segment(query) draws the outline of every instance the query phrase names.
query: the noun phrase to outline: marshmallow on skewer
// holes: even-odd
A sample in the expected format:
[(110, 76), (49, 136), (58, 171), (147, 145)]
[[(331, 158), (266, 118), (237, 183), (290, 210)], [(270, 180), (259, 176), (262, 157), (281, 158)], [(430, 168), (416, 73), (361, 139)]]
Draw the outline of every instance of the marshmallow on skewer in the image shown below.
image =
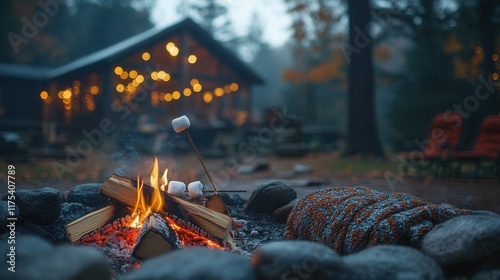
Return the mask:
[(180, 132), (185, 130), (190, 127), (190, 121), (188, 117), (184, 115), (183, 116), (173, 119), (171, 123), (172, 123), (173, 128), (176, 133), (180, 133)]
[(196, 181), (188, 184), (188, 186), (189, 196), (192, 198), (197, 198), (202, 196), (203, 194), (203, 186), (201, 182), (200, 181)]
[(170, 181), (168, 185), (168, 193), (174, 196), (181, 197), (183, 197), (185, 192), (186, 188), (185, 184), (183, 182), (175, 181)]

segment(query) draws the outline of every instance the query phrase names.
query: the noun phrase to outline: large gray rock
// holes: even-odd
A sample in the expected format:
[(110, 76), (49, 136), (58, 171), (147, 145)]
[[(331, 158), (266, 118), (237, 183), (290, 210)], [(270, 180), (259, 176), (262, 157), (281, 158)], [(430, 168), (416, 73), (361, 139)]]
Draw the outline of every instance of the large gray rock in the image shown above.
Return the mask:
[(75, 186), (68, 194), (67, 198), (67, 202), (80, 203), (84, 205), (89, 206), (95, 209), (106, 206), (106, 205), (110, 204), (110, 200), (105, 196), (100, 194), (100, 189), (102, 185), (101, 183), (86, 183), (88, 184), (83, 184)]
[(496, 280), (500, 279), (500, 266), (499, 268), (493, 269), (488, 269), (482, 270), (474, 274), (470, 279), (471, 280)]
[[(53, 222), (59, 215), (61, 207), (60, 194), (58, 190), (46, 187), (46, 188), (31, 190), (17, 190), (15, 194), (15, 203), (19, 206), (20, 212), (20, 217), (30, 223), (42, 225), (47, 225)], [(2, 200), (6, 200), (5, 196)]]
[(38, 236), (42, 237), (54, 244), (64, 244), (70, 242), (66, 233), (65, 226), (70, 222), (79, 218), (92, 211), (92, 207), (85, 206), (79, 203), (61, 203), (61, 209), (59, 217), (53, 222), (49, 225), (39, 225), (27, 223), (23, 224), (18, 224), (17, 232), (23, 234), (34, 234)]
[[(39, 237), (31, 235), (18, 235), (15, 240), (15, 244), (9, 244), (7, 240), (0, 242), (0, 250), (3, 254), (0, 254), (0, 279), (9, 279), (18, 275), (18, 271), (26, 265), (29, 265), (33, 259), (39, 256), (42, 256), (54, 249), (53, 246), (45, 240)], [(9, 261), (13, 261), (13, 265), (15, 262), (15, 273), (9, 272), (7, 268), (11, 266)], [(15, 247), (14, 254), (12, 254), (10, 249), (11, 245)], [(6, 254), (12, 255), (13, 259)]]
[(466, 272), (471, 271), (475, 266), (484, 263), (488, 263), (497, 260), (500, 262), (500, 217), (492, 215), (473, 215), (471, 216), (463, 216), (454, 218), (436, 226), (423, 237), (421, 244), (421, 250), (426, 254), (438, 262), (445, 270), (447, 274), (451, 273)]
[(185, 250), (179, 250), (156, 257), (148, 260), (143, 263), (140, 268), (125, 275), (121, 280), (164, 280), (162, 279), (177, 280), (204, 279), (207, 280), (256, 280), (255, 271), (247, 258), (236, 254), (219, 250), (213, 250), (206, 248), (199, 247)]
[(19, 207), (14, 203), (15, 204), (10, 203), (12, 209), (13, 206), (13, 210), (10, 214), (9, 207), (9, 202), (7, 201), (0, 201), (0, 222), (1, 226), (0, 229), (0, 233), (4, 233), (8, 231), (8, 230), (6, 226), (8, 223), (8, 218), (20, 217), (19, 216)]
[(371, 280), (385, 279), (402, 280), (435, 280), (444, 279), (443, 272), (437, 263), (417, 250), (410, 247), (391, 245), (381, 245), (366, 249), (354, 254), (342, 257), (346, 264), (356, 271), (356, 279)]
[(299, 200), (296, 198), (285, 205), (280, 207), (273, 212), (273, 217), (277, 222), (282, 223), (286, 223), (290, 214), (292, 210), (298, 202)]
[(9, 271), (10, 264), (7, 262), (11, 259), (9, 255), (11, 245), (6, 242), (2, 242), (0, 246), (1, 251), (6, 253), (0, 255), (0, 279), (47, 280), (45, 279), (60, 280), (107, 280), (111, 278), (111, 271), (103, 254), (97, 250), (89, 247), (66, 246), (60, 247), (54, 247), (44, 240), (36, 236), (28, 235), (21, 235), (16, 238), (15, 247), (15, 263), (14, 272)]
[(57, 280), (107, 280), (111, 279), (111, 271), (106, 258), (101, 252), (96, 249), (90, 247), (76, 246), (63, 246), (58, 247), (47, 253), (32, 259), (29, 264), (22, 265), (16, 273), (17, 279), (38, 280), (44, 280), (48, 279)]
[(268, 243), (255, 250), (252, 256), (252, 262), (255, 267), (258, 279), (266, 280), (297, 279), (313, 279), (317, 280), (328, 279), (351, 279), (352, 272), (339, 256), (331, 249), (323, 244), (314, 242), (296, 240), (298, 241), (279, 241)]
[(275, 210), (284, 205), (288, 203), (297, 197), (295, 190), (291, 187), (279, 181), (273, 181), (268, 183), (261, 185), (254, 190), (247, 204), (246, 211), (251, 211), (268, 214), (272, 214)]

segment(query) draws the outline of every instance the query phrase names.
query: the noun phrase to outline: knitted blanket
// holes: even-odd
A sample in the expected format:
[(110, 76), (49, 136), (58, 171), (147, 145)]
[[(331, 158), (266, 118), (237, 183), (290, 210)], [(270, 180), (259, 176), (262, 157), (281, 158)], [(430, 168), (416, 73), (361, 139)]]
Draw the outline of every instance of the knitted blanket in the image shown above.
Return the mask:
[(319, 191), (302, 198), (294, 208), (288, 219), (284, 238), (317, 241), (327, 245), (341, 255), (354, 253), (371, 246), (382, 244), (398, 244), (417, 245), (421, 237), (435, 225), (457, 216), (471, 214), (471, 211), (436, 205), (421, 200), (409, 194), (382, 192), (363, 187), (337, 187)]

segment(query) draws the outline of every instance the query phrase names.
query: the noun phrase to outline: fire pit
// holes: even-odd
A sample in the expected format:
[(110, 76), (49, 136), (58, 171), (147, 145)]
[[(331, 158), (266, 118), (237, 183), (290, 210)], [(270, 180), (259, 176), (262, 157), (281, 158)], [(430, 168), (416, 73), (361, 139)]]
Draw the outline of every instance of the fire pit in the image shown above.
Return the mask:
[(168, 168), (163, 172), (163, 176), (159, 176), (158, 161), (155, 157), (150, 179), (150, 185), (146, 185), (140, 178), (136, 180), (130, 178), (114, 175), (107, 179), (100, 189), (100, 193), (116, 201), (112, 204), (99, 209), (67, 224), (66, 229), (68, 236), (72, 243), (101, 248), (121, 271), (127, 271), (139, 266), (141, 261), (174, 250), (197, 246), (201, 246), (221, 250), (232, 250), (236, 247), (231, 230), (233, 222), (231, 218), (224, 213), (226, 208), (218, 193), (207, 197), (186, 200), (178, 196), (184, 196), (184, 190), (178, 191), (176, 196), (170, 194), (169, 186), (175, 185), (168, 181)]

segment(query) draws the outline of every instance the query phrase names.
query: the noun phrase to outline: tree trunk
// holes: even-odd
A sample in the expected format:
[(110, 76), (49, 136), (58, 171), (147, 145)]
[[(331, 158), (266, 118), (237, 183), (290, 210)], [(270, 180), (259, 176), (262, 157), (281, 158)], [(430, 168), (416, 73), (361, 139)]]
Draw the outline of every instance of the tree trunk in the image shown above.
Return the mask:
[[(484, 75), (484, 79), (487, 80), (491, 79), (492, 74), (496, 72), (495, 63), (493, 59), (493, 55), (495, 54), (495, 26), (492, 20), (492, 14), (495, 8), (493, 1), (487, 0), (481, 0), (478, 7), (479, 11), (480, 23), (482, 34), (483, 47), (484, 57), (483, 61)], [(490, 114), (498, 113), (498, 105), (497, 92), (496, 87), (493, 87), (493, 91), (490, 96), (488, 102), (486, 102), (484, 110), (482, 110), (484, 117)]]
[(372, 40), (370, 34), (364, 29), (369, 26), (370, 14), (370, 7), (369, 0), (348, 0), (349, 7), (348, 11), (349, 19), (349, 45), (352, 49), (350, 53), (350, 63), (348, 73), (349, 90), (348, 91), (348, 127), (347, 148), (344, 152), (344, 156), (349, 156), (359, 154), (363, 156), (372, 156), (384, 158), (384, 154), (381, 147), (378, 135), (375, 118), (374, 89), (374, 78), (372, 58)]

